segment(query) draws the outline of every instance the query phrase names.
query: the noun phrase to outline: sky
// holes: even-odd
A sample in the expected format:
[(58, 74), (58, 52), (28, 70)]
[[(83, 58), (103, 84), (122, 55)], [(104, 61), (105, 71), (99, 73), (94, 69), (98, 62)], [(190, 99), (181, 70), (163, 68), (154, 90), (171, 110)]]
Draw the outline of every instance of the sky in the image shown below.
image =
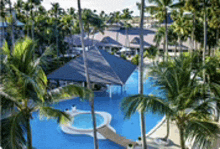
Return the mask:
[[(141, 0), (81, 0), (81, 8), (88, 8), (92, 10), (97, 10), (98, 14), (99, 13), (103, 10), (108, 14), (108, 13), (116, 11), (121, 11), (126, 8), (128, 8), (133, 11), (134, 11), (132, 15), (135, 16), (139, 15), (140, 13), (141, 12), (137, 9), (136, 2), (141, 2)], [(72, 7), (74, 7), (77, 11), (77, 0), (43, 0), (42, 4), (46, 9), (50, 9), (52, 3), (58, 2), (62, 8), (66, 9)], [(16, 2), (16, 0), (12, 0), (12, 2)], [(26, 1), (28, 0), (23, 0)]]

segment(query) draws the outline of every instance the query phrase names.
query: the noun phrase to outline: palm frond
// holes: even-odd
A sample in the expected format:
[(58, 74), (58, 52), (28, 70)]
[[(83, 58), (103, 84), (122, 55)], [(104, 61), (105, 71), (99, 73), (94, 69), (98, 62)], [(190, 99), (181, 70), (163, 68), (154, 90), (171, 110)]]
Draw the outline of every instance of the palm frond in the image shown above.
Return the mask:
[(71, 99), (75, 97), (79, 97), (83, 100), (92, 100), (90, 99), (94, 98), (94, 92), (93, 94), (92, 90), (87, 90), (89, 89), (85, 88), (75, 85), (66, 85), (68, 86), (61, 87), (52, 91), (49, 92), (49, 94), (50, 98), (54, 101), (58, 101), (64, 99)]
[(194, 119), (189, 121), (188, 120), (185, 131), (185, 135), (186, 139), (187, 139), (193, 142), (196, 146), (196, 147), (201, 148), (207, 149), (212, 148), (217, 139), (220, 134), (220, 128), (218, 123), (213, 122), (209, 119), (210, 120), (198, 119)]
[(0, 91), (1, 106), (1, 114), (4, 114), (10, 111), (12, 111), (16, 107), (21, 109), (20, 105), (17, 103), (15, 98), (13, 97), (12, 97), (6, 93), (2, 91)]
[(26, 141), (24, 136), (26, 132), (25, 117), (22, 112), (20, 112), (7, 118), (1, 120), (1, 137), (2, 135), (1, 146), (5, 149), (23, 149), (23, 147), (26, 143)]
[(57, 109), (54, 109), (50, 107), (41, 106), (39, 109), (40, 117), (42, 120), (45, 116), (45, 118), (50, 119), (57, 119), (57, 122), (61, 124), (67, 124), (65, 123), (69, 122), (70, 118), (70, 116), (64, 112)]
[(169, 106), (167, 102), (165, 102), (165, 100), (158, 98), (160, 97), (151, 96), (141, 95), (137, 94), (139, 95), (135, 95), (127, 97), (122, 100), (121, 105), (122, 110), (125, 114), (125, 118), (129, 118), (137, 111), (141, 112), (145, 112), (150, 111), (154, 113), (165, 114), (170, 114), (168, 115), (174, 114), (172, 109)]

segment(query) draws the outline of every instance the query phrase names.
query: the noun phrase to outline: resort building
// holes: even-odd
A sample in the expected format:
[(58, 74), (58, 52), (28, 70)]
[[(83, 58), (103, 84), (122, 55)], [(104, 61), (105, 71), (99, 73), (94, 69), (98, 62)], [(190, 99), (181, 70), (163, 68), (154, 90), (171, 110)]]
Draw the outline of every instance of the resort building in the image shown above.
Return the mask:
[[(96, 33), (89, 38), (85, 35), (84, 38), (84, 43), (87, 51), (90, 46), (95, 46), (99, 49), (101, 49), (107, 51), (111, 53), (120, 54), (122, 53), (126, 55), (135, 55), (139, 53), (140, 43), (140, 39), (139, 35), (140, 33), (140, 29), (139, 27), (131, 28), (125, 28), (123, 23), (121, 22), (113, 23), (107, 22), (106, 24), (107, 26), (103, 33), (100, 32)], [(155, 24), (156, 23), (157, 25), (158, 21), (153, 17), (150, 16), (146, 18), (148, 23), (149, 28), (145, 28), (143, 32), (144, 38), (144, 50), (148, 50), (151, 46), (155, 46), (154, 38), (156, 34), (157, 30), (157, 28), (152, 28)], [(190, 44), (190, 40), (185, 41), (187, 42), (182, 42), (182, 47), (178, 44), (174, 45), (168, 45), (168, 51), (170, 56), (174, 56), (175, 51), (179, 53), (180, 49), (184, 52), (186, 52), (190, 49), (192, 49), (192, 45)], [(80, 35), (73, 35), (65, 38), (65, 41), (69, 43), (71, 48), (70, 47), (70, 53), (76, 53), (71, 51), (77, 51), (81, 49), (81, 44)], [(164, 50), (164, 42), (162, 42), (158, 47), (158, 48), (162, 53)], [(171, 18), (169, 14), (168, 16), (168, 26), (172, 25), (173, 20)], [(165, 25), (165, 21), (160, 24), (161, 26)]]

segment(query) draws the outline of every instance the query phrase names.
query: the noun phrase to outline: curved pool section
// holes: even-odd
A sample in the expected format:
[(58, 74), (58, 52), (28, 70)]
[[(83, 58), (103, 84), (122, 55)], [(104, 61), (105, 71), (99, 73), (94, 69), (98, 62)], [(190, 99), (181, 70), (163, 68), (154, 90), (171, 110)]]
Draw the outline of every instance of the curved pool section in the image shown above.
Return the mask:
[[(91, 113), (81, 113), (79, 114), (78, 114), (73, 117), (72, 126), (73, 128), (77, 129), (81, 130), (79, 129), (86, 130), (84, 129), (91, 130), (93, 129), (92, 117)], [(106, 121), (104, 124), (104, 118), (103, 116), (99, 114), (95, 114), (96, 122), (97, 129), (98, 128), (104, 125), (105, 125)]]
[[(116, 131), (116, 133), (126, 138), (131, 140), (136, 141), (141, 134), (140, 123), (140, 117), (138, 113), (133, 114), (130, 119), (124, 119), (124, 114), (121, 110), (120, 104), (122, 99), (127, 96), (137, 94), (138, 92), (138, 73), (136, 70), (130, 77), (123, 88), (123, 93), (121, 93), (121, 86), (112, 86), (112, 92), (113, 98), (110, 99), (107, 90), (107, 94), (99, 94), (99, 96), (96, 96), (94, 100), (94, 105), (95, 111), (104, 111), (111, 114), (111, 120), (110, 124)], [(64, 133), (59, 125), (56, 120), (51, 119), (49, 120), (41, 120), (37, 113), (33, 113), (33, 119), (31, 120), (32, 134), (33, 146), (38, 149), (90, 149), (94, 147), (93, 138), (92, 136), (79, 134), (75, 135), (69, 134)], [(70, 108), (74, 104), (79, 110), (90, 112), (91, 108), (88, 102), (82, 102), (77, 98), (75, 99), (61, 102), (57, 104), (51, 105), (55, 108), (65, 111), (66, 108)], [(145, 117), (146, 121), (146, 133), (150, 132), (162, 119), (164, 115), (159, 115), (148, 112)], [(151, 79), (147, 79), (144, 84), (144, 94), (153, 94), (163, 97), (159, 89), (153, 86)], [(125, 149), (122, 147), (109, 140), (102, 140), (98, 140), (99, 145), (99, 149)]]
[[(69, 110), (65, 112), (70, 115), (72, 120), (68, 124), (62, 125), (61, 124), (61, 129), (64, 133), (68, 134), (77, 135), (88, 135), (92, 137), (94, 136), (93, 133), (93, 127), (91, 113), (90, 111), (74, 110), (75, 111)], [(114, 128), (110, 126), (110, 124), (112, 117), (109, 113), (101, 111), (96, 111), (95, 114), (97, 119), (96, 120), (97, 125), (96, 128), (98, 129), (104, 126), (106, 126), (108, 127), (115, 132), (116, 132)], [(97, 138), (100, 139), (106, 139), (105, 137), (98, 132), (97, 133)], [(77, 124), (73, 125), (75, 120)]]

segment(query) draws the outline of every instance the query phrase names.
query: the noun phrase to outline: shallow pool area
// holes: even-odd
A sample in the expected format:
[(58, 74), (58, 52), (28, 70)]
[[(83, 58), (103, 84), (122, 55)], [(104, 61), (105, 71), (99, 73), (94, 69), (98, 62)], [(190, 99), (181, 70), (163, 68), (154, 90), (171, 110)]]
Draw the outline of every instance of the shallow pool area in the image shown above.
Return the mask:
[[(124, 114), (121, 110), (120, 104), (123, 97), (139, 93), (138, 92), (138, 73), (136, 70), (130, 77), (127, 82), (123, 88), (121, 93), (121, 86), (113, 86), (112, 89), (113, 97), (109, 99), (109, 92), (96, 95), (95, 100), (95, 105), (94, 107), (96, 111), (104, 111), (110, 113), (112, 117), (110, 124), (116, 131), (116, 133), (122, 136), (132, 140), (136, 141), (141, 134), (140, 127), (140, 117), (138, 113), (134, 114), (130, 119), (124, 119)], [(33, 120), (31, 121), (32, 133), (33, 146), (39, 149), (88, 149), (93, 148), (93, 137), (87, 135), (83, 135), (79, 134), (75, 135), (67, 134), (62, 131), (60, 127), (55, 120), (39, 120), (38, 116), (35, 112), (33, 115)], [(92, 110), (91, 109), (88, 102), (82, 102), (78, 98), (70, 100), (61, 102), (52, 106), (63, 111), (67, 108), (71, 108), (71, 105), (76, 105), (77, 109), (88, 111)], [(163, 116), (155, 114), (150, 113), (146, 113), (146, 133), (150, 131), (156, 124), (160, 122)], [(144, 94), (153, 94), (163, 96), (161, 92), (158, 88), (153, 86), (151, 79), (147, 79), (144, 84)], [(122, 149), (124, 148), (108, 140), (99, 140), (99, 149)], [(85, 125), (81, 121), (82, 124), (76, 124), (80, 126), (81, 125)], [(90, 126), (83, 126), (86, 127), (92, 127)], [(87, 115), (85, 118), (88, 119)]]
[[(90, 113), (86, 113), (84, 114), (79, 114), (75, 115), (72, 122), (72, 126), (78, 129), (93, 129), (92, 117)], [(99, 114), (95, 114), (96, 120), (96, 124), (98, 128), (101, 124), (105, 123), (104, 122), (104, 117), (103, 117)]]

